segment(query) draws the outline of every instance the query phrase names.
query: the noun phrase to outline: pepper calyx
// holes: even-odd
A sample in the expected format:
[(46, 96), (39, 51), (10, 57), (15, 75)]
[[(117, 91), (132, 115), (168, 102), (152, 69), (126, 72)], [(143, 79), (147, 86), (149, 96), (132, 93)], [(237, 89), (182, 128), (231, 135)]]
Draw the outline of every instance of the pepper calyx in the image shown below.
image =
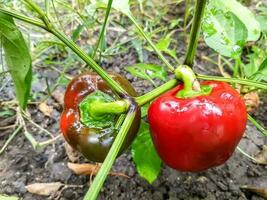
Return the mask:
[(184, 83), (184, 88), (177, 93), (176, 96), (176, 97), (181, 98), (191, 98), (199, 96), (208, 95), (211, 93), (212, 89), (212, 87), (208, 86), (201, 86), (197, 79), (195, 74), (191, 68), (189, 66), (185, 65), (181, 65), (176, 68), (174, 73), (175, 73), (176, 78)]

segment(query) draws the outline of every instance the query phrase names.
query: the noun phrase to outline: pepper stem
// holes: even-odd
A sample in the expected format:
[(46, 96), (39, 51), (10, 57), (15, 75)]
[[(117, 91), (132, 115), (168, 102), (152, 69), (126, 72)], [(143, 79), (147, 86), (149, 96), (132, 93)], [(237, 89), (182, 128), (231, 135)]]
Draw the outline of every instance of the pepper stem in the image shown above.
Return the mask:
[(180, 66), (176, 68), (175, 73), (176, 78), (184, 82), (184, 88), (177, 93), (176, 96), (176, 97), (181, 98), (190, 98), (203, 95), (209, 95), (212, 89), (210, 86), (200, 86), (200, 84), (197, 79), (196, 76), (193, 71), (189, 66), (185, 65), (180, 65)]
[(195, 10), (194, 14), (192, 27), (190, 33), (190, 37), (189, 44), (187, 50), (186, 57), (184, 63), (185, 64), (191, 67), (193, 66), (194, 57), (196, 52), (198, 39), (199, 37), (200, 30), (203, 17), (206, 4), (207, 0), (197, 0), (195, 6)]
[(127, 112), (127, 111), (129, 107), (129, 102), (128, 102), (125, 100), (117, 100), (119, 101), (107, 102), (95, 101), (90, 104), (90, 114), (93, 118), (97, 119), (97, 118), (101, 117), (106, 114), (121, 114)]

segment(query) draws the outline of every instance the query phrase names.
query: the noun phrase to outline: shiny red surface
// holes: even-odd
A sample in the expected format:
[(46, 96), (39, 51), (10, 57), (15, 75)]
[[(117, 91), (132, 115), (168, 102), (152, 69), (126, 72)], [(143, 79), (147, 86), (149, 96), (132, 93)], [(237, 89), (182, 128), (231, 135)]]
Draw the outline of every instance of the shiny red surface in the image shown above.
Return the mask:
[(152, 103), (148, 111), (148, 117), (152, 138), (157, 151), (162, 160), (169, 166), (180, 171), (190, 171), (195, 172), (204, 170), (222, 164), (232, 155), (244, 132), (246, 127), (247, 117), (245, 104), (237, 91), (227, 84), (222, 82), (208, 81), (200, 83), (203, 85), (208, 85), (213, 88), (211, 93), (207, 96), (199, 96), (194, 98), (182, 99), (175, 96), (178, 91), (182, 89), (182, 84), (159, 97)]

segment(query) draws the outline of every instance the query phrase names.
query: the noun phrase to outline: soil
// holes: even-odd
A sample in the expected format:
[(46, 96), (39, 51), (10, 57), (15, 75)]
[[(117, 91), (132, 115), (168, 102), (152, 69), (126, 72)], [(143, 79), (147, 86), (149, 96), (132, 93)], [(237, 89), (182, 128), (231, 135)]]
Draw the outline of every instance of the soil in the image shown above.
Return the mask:
[[(182, 173), (164, 166), (157, 180), (151, 185), (139, 176), (136, 171), (129, 150), (118, 158), (113, 167), (113, 171), (124, 173), (130, 177), (129, 179), (124, 177), (112, 176), (108, 177), (98, 199), (103, 200), (123, 200), (127, 199), (150, 200), (159, 200), (163, 199), (176, 200), (181, 199), (196, 200), (200, 199), (211, 200), (220, 199), (257, 200), (264, 199), (256, 194), (244, 191), (239, 187), (245, 185), (251, 185), (257, 187), (267, 187), (267, 173), (266, 166), (257, 164), (237, 151), (234, 154), (224, 165), (199, 173)], [(14, 195), (20, 197), (25, 200), (42, 200), (46, 199), (77, 200), (82, 199), (88, 188), (90, 181), (90, 177), (74, 175), (67, 167), (67, 163), (70, 162), (64, 147), (64, 140), (60, 139), (55, 143), (44, 148), (45, 149), (34, 150), (30, 143), (21, 131), (11, 143), (0, 157), (0, 194)], [(119, 56), (104, 64), (105, 68), (125, 75), (128, 80), (130, 80), (138, 92), (142, 94), (152, 89), (150, 82), (133, 77), (124, 70), (123, 66), (132, 64), (138, 62), (136, 53), (132, 50), (130, 54)], [(61, 106), (57, 106), (55, 99), (50, 97), (47, 102), (48, 105), (53, 105), (53, 111), (50, 117), (45, 116), (42, 112), (37, 109), (37, 105), (29, 105), (28, 111), (31, 113), (32, 120), (55, 135), (60, 134), (58, 122), (61, 110)], [(248, 123), (245, 136), (240, 143), (240, 147), (245, 150), (248, 154), (253, 155), (259, 152), (267, 140), (262, 135), (251, 123)], [(24, 186), (34, 183), (41, 183), (60, 182), (69, 186), (57, 193), (49, 196), (45, 196), (35, 195), (28, 192)], [(53, 83), (58, 75), (56, 71), (45, 68), (39, 68), (34, 72), (38, 74), (38, 80), (33, 85), (33, 92), (41, 92), (46, 89), (45, 78), (48, 78), (49, 82)], [(261, 98), (261, 104), (254, 116), (267, 127), (267, 99), (265, 94)], [(9, 77), (0, 94), (0, 99), (5, 101), (13, 99), (14, 95)], [(27, 126), (30, 131), (38, 141), (43, 141), (50, 138), (28, 122)], [(2, 147), (4, 143), (13, 131), (13, 129), (8, 129), (4, 131), (0, 131), (0, 146)], [(209, 64), (198, 61), (198, 71), (206, 73), (200, 66), (208, 66), (212, 74), (216, 74), (215, 67)], [(7, 118), (0, 118), (0, 125), (5, 126), (14, 123), (15, 117)], [(79, 162), (89, 162), (80, 157)], [(183, 49), (176, 50), (183, 55)], [(69, 71), (70, 74), (75, 74), (75, 71)], [(155, 58), (150, 56), (154, 63)]]

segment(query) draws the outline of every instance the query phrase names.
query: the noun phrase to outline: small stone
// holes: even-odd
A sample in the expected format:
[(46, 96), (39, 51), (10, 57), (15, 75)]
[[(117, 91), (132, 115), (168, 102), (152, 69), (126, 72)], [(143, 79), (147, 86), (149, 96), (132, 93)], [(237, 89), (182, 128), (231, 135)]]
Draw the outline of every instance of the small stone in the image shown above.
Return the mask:
[(154, 200), (162, 200), (163, 198), (163, 194), (161, 192), (157, 191), (153, 193), (152, 198)]
[(12, 187), (8, 185), (8, 187), (7, 185), (4, 192), (8, 195), (15, 193), (14, 192), (14, 188), (12, 188)]
[(26, 191), (25, 184), (21, 181), (15, 181), (13, 184), (14, 188), (16, 191), (17, 192), (22, 194), (26, 193), (27, 189)]
[(71, 172), (68, 168), (65, 163), (61, 162), (60, 163), (56, 163), (52, 164), (51, 169), (51, 178), (55, 180), (56, 181), (66, 182), (69, 178), (71, 176)]
[(118, 67), (114, 67), (114, 71), (117, 73), (121, 72), (120, 71), (120, 68)]
[(128, 174), (127, 175), (131, 177), (133, 177), (135, 175), (135, 171), (133, 167), (129, 167), (128, 172)]
[(130, 81), (134, 78), (133, 77), (131, 74), (126, 74), (126, 79)]
[(217, 185), (222, 191), (227, 191), (228, 187), (227, 189), (227, 185), (226, 187), (222, 182), (218, 182)]
[(63, 195), (65, 198), (63, 199), (70, 199), (68, 200), (77, 199), (77, 193), (72, 190), (74, 189), (65, 189), (67, 190), (63, 191)]

